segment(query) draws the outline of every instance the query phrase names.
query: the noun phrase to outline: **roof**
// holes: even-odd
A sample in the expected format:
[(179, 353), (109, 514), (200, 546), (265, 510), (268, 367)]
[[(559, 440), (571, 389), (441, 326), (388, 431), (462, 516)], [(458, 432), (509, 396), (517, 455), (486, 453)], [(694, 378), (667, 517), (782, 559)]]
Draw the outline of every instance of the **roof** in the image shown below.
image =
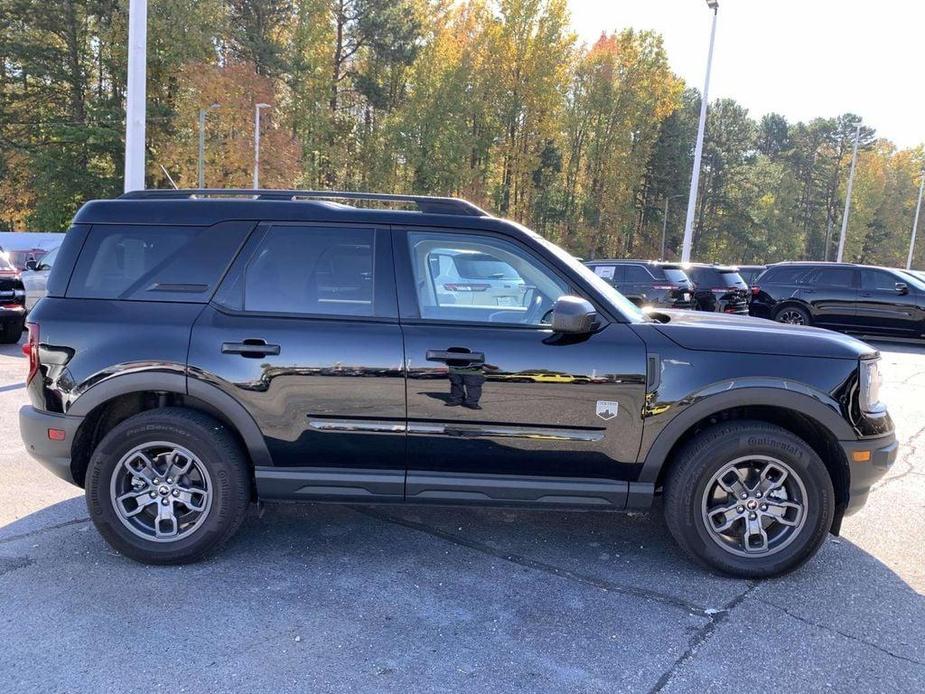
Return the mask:
[[(95, 200), (87, 202), (74, 217), (73, 223), (92, 224), (133, 224), (210, 225), (229, 220), (300, 222), (315, 222), (449, 226), (467, 228), (510, 230), (518, 225), (491, 216), (473, 204), (461, 199), (348, 192), (320, 191), (230, 190), (152, 190), (131, 192), (112, 200)], [(414, 206), (417, 210), (399, 209), (365, 208), (342, 203), (335, 200), (388, 202)]]

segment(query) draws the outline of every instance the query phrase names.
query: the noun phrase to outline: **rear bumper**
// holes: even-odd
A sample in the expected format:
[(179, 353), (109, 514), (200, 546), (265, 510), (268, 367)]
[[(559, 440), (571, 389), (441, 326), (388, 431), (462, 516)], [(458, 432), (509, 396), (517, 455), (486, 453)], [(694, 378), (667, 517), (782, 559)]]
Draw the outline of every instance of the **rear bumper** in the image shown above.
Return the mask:
[[(37, 410), (29, 404), (20, 408), (19, 415), (21, 435), (27, 452), (47, 469), (60, 478), (75, 484), (71, 470), (71, 448), (77, 431), (84, 418), (48, 413)], [(65, 432), (62, 440), (53, 440), (49, 438), (49, 428)]]
[(885, 436), (872, 439), (839, 442), (848, 462), (850, 477), (848, 502), (844, 514), (849, 515), (859, 510), (866, 503), (871, 487), (882, 478), (896, 461), (898, 452), (898, 442), (894, 433)]

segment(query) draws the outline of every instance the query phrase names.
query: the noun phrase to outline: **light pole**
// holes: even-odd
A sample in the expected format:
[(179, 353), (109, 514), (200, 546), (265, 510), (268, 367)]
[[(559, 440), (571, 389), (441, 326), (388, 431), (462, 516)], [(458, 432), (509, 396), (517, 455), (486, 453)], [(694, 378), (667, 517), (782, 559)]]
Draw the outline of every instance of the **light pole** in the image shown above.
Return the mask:
[(205, 189), (205, 165), (204, 161), (205, 151), (205, 121), (207, 112), (221, 106), (217, 103), (213, 103), (206, 109), (200, 109), (198, 122), (199, 128), (198, 155), (198, 189)]
[(667, 223), (668, 217), (669, 201), (674, 198), (683, 197), (684, 193), (668, 196), (665, 199), (665, 206), (663, 218), (663, 226), (661, 240), (661, 250), (659, 260), (665, 260)]
[(142, 190), (145, 186), (146, 67), (146, 36), (147, 0), (129, 0), (128, 55), (126, 97), (126, 125), (124, 171), (124, 191)]
[(921, 176), (921, 181), (918, 195), (918, 199), (915, 213), (909, 250), (906, 266), (907, 271), (911, 269), (916, 238), (917, 229), (922, 202), (923, 192), (925, 189), (925, 170), (923, 170)]
[(254, 162), (253, 185), (254, 190), (259, 189), (259, 162), (260, 140), (260, 118), (262, 109), (270, 108), (271, 104), (261, 103), (255, 104), (255, 127), (254, 150)]
[(841, 263), (843, 259), (844, 248), (846, 239), (848, 222), (851, 204), (852, 192), (857, 160), (861, 124), (859, 120), (856, 129), (855, 138), (853, 148), (852, 160), (847, 187), (845, 208), (842, 220), (841, 234), (839, 241), (837, 257), (837, 262)]
[(713, 10), (713, 18), (709, 46), (706, 74), (699, 119), (690, 189), (682, 248), (682, 263), (690, 263), (693, 223), (697, 197), (707, 110), (709, 85), (718, 13), (718, 0), (706, 0), (708, 7)]

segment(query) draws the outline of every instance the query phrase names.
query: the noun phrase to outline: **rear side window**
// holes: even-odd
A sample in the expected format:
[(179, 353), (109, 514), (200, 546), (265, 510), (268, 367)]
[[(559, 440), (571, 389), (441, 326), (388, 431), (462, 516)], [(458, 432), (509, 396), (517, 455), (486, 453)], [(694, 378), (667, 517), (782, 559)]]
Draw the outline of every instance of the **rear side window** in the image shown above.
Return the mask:
[(796, 266), (794, 267), (784, 267), (770, 268), (759, 276), (763, 284), (764, 283), (795, 284), (800, 283), (802, 279), (809, 271), (805, 266)]
[(683, 270), (675, 268), (664, 268), (663, 272), (666, 279), (672, 283), (677, 284), (685, 284), (689, 282), (689, 279)]
[(227, 222), (208, 227), (131, 225), (95, 225), (91, 228), (79, 256), (67, 290), (67, 297), (105, 299), (197, 302), (207, 302), (253, 224), (248, 222)]
[(854, 270), (850, 268), (821, 268), (809, 279), (809, 283), (830, 287), (853, 287), (853, 282)]
[(272, 226), (259, 242), (241, 271), (235, 269), (216, 297), (216, 302), (231, 309), (249, 312), (348, 317), (376, 317), (376, 231), (366, 228), (336, 228), (285, 226)]
[(642, 267), (635, 265), (626, 266), (626, 282), (631, 283), (648, 283), (652, 281), (653, 277)]

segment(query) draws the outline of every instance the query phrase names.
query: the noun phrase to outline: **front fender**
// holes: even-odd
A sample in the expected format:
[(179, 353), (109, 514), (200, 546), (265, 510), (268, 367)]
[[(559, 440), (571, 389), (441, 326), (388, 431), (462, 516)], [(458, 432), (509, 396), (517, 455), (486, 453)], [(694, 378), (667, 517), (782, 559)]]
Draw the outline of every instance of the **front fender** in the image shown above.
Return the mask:
[(640, 450), (640, 459), (643, 464), (637, 481), (654, 483), (674, 446), (688, 430), (700, 421), (721, 411), (746, 406), (765, 406), (789, 410), (812, 419), (831, 432), (838, 440), (854, 440), (858, 436), (842, 415), (839, 403), (828, 394), (801, 383), (777, 379), (750, 379), (739, 379), (713, 384), (659, 412), (653, 417), (660, 417), (674, 409), (680, 410), (661, 428), (646, 450)]

